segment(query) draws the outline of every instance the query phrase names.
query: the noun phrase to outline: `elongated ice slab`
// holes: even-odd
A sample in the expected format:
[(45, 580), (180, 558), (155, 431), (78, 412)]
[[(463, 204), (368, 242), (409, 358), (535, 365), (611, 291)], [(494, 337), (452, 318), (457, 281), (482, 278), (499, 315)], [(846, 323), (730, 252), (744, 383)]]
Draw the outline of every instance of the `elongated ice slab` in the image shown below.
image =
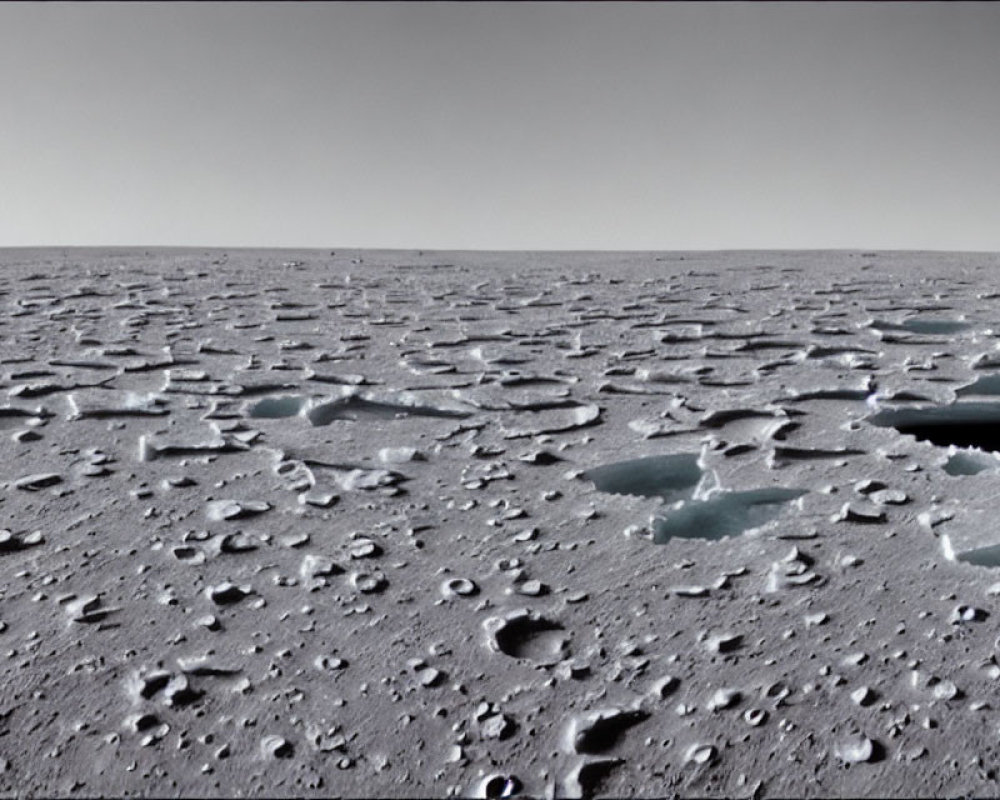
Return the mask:
[(307, 398), (300, 396), (289, 396), (266, 397), (250, 405), (247, 412), (251, 418), (283, 418), (295, 416), (301, 413), (308, 403)]
[(909, 318), (900, 323), (894, 323), (883, 321), (876, 321), (871, 326), (880, 330), (903, 331), (909, 333), (933, 335), (945, 335), (957, 333), (967, 330), (973, 326), (969, 323), (961, 320), (939, 318)]
[(358, 394), (353, 387), (346, 387), (341, 396), (323, 400), (314, 401), (303, 395), (289, 395), (266, 397), (247, 406), (245, 412), (250, 418), (285, 418), (304, 415), (313, 426), (325, 426), (337, 420), (353, 420), (365, 419), (390, 420), (402, 417), (421, 417), (464, 418), (470, 415), (469, 411), (421, 404), (413, 397), (406, 393), (387, 399), (369, 397)]
[(359, 396), (351, 395), (319, 404), (311, 408), (305, 415), (313, 426), (325, 426), (337, 420), (356, 420), (363, 417), (388, 420), (412, 416), (418, 417), (463, 418), (470, 416), (468, 412), (400, 402), (386, 402), (370, 400)]

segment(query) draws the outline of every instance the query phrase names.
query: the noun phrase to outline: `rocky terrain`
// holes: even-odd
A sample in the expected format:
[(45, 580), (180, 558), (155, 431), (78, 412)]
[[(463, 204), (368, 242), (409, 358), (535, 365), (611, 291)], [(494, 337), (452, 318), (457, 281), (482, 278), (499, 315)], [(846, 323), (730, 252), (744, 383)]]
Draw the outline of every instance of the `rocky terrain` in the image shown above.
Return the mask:
[(1000, 485), (1000, 298), (997, 255), (857, 252), (560, 254), (355, 251), (0, 250), (0, 793), (21, 796), (665, 797), (1000, 795), (999, 522), (993, 505)]

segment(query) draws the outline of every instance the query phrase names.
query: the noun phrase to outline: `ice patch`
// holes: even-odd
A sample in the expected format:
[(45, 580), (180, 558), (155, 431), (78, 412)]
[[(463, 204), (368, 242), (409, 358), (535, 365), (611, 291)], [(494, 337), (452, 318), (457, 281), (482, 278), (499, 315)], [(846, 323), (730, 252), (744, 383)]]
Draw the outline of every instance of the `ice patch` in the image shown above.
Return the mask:
[(710, 540), (717, 540), (758, 528), (778, 517), (787, 503), (807, 493), (805, 489), (777, 487), (737, 492), (723, 492), (706, 500), (694, 501), (682, 501), (669, 509), (665, 516), (653, 518), (654, 543), (661, 544), (673, 538), (696, 538)]
[(629, 460), (594, 468), (583, 473), (585, 479), (592, 482), (598, 490), (606, 493), (660, 498), (667, 501), (680, 499), (691, 496), (704, 474), (699, 462), (699, 457), (692, 454), (670, 454)]
[(247, 410), (248, 415), (253, 418), (265, 418), (270, 419), (291, 417), (300, 414), (307, 405), (309, 400), (301, 396), (289, 395), (277, 397), (267, 397), (251, 404)]
[(944, 471), (950, 476), (968, 476), (975, 475), (981, 472), (1000, 468), (1000, 457), (994, 453), (987, 454), (974, 450), (954, 451), (943, 466)]

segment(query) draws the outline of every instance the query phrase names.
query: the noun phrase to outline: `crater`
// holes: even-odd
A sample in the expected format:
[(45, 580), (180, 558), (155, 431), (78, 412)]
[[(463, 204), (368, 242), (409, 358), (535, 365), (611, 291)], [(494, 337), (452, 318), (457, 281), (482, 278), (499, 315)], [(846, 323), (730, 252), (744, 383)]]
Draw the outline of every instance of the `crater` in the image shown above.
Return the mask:
[(484, 624), (489, 648), (513, 658), (532, 661), (542, 665), (556, 663), (568, 655), (568, 643), (563, 627), (559, 623), (527, 610), (520, 610), (503, 617), (489, 618)]
[(944, 471), (949, 475), (957, 477), (975, 475), (985, 471), (1000, 469), (1000, 457), (992, 453), (985, 453), (974, 450), (957, 451), (950, 456), (943, 466)]

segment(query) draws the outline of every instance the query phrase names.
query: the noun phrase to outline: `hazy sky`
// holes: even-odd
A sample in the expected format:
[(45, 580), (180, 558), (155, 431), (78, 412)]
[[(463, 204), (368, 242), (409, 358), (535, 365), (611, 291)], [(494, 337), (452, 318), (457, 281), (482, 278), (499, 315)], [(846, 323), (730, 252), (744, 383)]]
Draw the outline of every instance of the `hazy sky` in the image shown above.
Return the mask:
[(599, 3), (170, 3), (0, 3), (0, 245), (178, 245), (515, 249), (890, 248), (1000, 250), (1000, 3)]

